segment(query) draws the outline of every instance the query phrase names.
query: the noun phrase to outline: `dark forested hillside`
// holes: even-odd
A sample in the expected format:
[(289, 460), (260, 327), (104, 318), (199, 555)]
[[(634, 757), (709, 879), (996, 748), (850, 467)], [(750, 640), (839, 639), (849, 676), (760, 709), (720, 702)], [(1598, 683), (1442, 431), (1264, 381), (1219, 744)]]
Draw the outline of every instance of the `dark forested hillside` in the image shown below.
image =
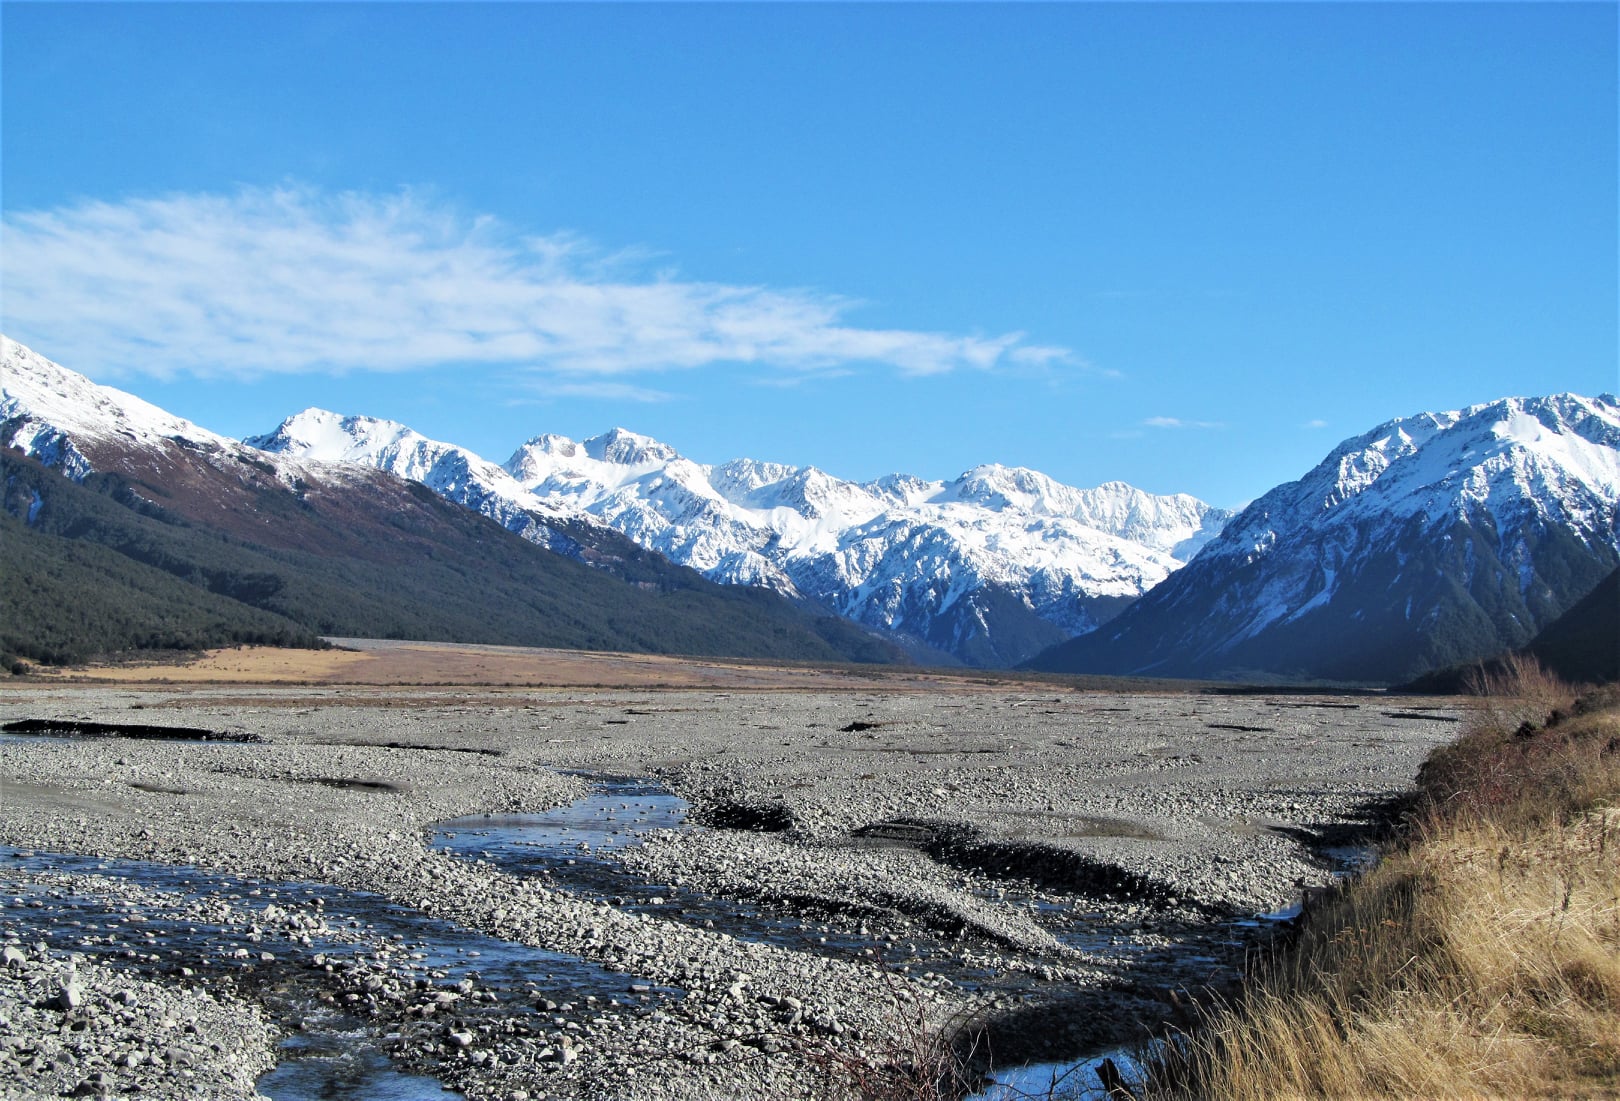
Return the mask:
[(14, 452), (0, 453), (0, 486), (4, 486), (6, 571), (5, 648), (45, 661), (142, 646), (213, 645), (240, 640), (304, 645), (323, 634), (822, 661), (893, 660), (897, 651), (848, 623), (804, 612), (765, 592), (719, 587), (686, 570), (653, 571), (643, 563), (620, 566), (633, 582), (542, 549), (416, 485), (378, 474), (347, 483), (286, 487), (268, 471), (245, 469), (222, 474), (211, 456), (173, 455), (138, 479), (121, 474), (91, 474), (80, 485)]
[(1543, 630), (1525, 650), (1570, 683), (1605, 683), (1620, 680), (1620, 569), (1616, 569), (1571, 609)]

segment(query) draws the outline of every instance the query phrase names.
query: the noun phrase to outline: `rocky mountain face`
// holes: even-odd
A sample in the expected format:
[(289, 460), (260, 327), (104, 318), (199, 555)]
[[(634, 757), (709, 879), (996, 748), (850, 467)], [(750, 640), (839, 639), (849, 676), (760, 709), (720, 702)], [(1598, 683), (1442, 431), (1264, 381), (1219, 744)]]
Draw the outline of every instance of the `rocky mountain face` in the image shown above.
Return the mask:
[[(525, 539), (411, 481), (373, 467), (269, 452), (220, 436), (120, 391), (94, 383), (0, 336), (0, 445), (50, 469), (7, 468), (7, 542), (29, 541), (28, 561), (47, 563), (65, 540), (94, 544), (219, 596), (282, 617), (276, 630), (334, 634), (825, 661), (897, 660), (902, 650), (833, 615), (814, 615), (766, 591), (742, 591), (715, 584), (603, 527), (540, 510), (507, 518)], [(87, 495), (56, 484), (45, 473), (94, 491)], [(93, 649), (93, 639), (77, 638), (74, 652)], [(146, 574), (132, 582), (152, 587)]]
[[(1344, 442), (1305, 477), (1272, 490), (1235, 517), (1186, 496), (1153, 496), (1119, 483), (1077, 490), (1033, 471), (987, 464), (946, 482), (896, 475), (858, 484), (815, 469), (741, 459), (714, 466), (695, 463), (664, 443), (619, 429), (582, 441), (538, 435), (501, 466), (388, 421), (308, 410), (244, 444), (210, 432), (120, 391), (94, 384), (1, 337), (0, 442), (76, 480), (118, 478), (110, 493), (126, 505), (277, 552), (401, 560), (401, 537), (451, 547), (465, 577), (492, 574), (491, 553), (522, 574), (501, 534), (578, 560), (642, 593), (685, 593), (698, 603), (729, 590), (732, 604), (687, 611), (726, 624), (731, 650), (691, 650), (780, 656), (743, 618), (785, 616), (814, 638), (802, 656), (893, 659), (898, 639), (914, 658), (995, 666), (1026, 660), (1039, 670), (1168, 676), (1392, 682), (1523, 646), (1620, 564), (1620, 410), (1613, 396), (1521, 398), (1395, 420)], [(7, 508), (30, 530), (43, 503), (10, 493)], [(627, 646), (668, 650), (672, 643), (645, 628)], [(401, 610), (390, 633), (424, 629)], [(705, 633), (665, 624), (670, 637), (694, 641)], [(581, 631), (605, 647), (612, 632)], [(472, 513), (499, 526), (465, 527)], [(623, 586), (599, 598), (618, 608)], [(333, 632), (294, 614), (293, 623)]]
[(1303, 479), (1277, 487), (1244, 510), (1184, 568), (1104, 627), (1055, 647), (1029, 663), (1031, 668), (1054, 671), (1230, 678), (1302, 678), (1391, 683), (1449, 664), (1472, 661), (1522, 646), (1587, 593), (1620, 562), (1620, 408), (1612, 394), (1591, 398), (1567, 394), (1538, 398), (1510, 398), (1454, 412), (1425, 414), (1394, 420), (1342, 443)]
[(1118, 482), (1087, 490), (1065, 486), (1034, 471), (990, 465), (940, 483), (897, 474), (869, 483), (849, 482), (816, 469), (742, 459), (715, 466), (695, 463), (659, 441), (619, 429), (579, 442), (556, 435), (536, 436), (499, 467), (457, 446), (426, 439), (402, 424), (310, 409), (248, 443), (280, 455), (360, 464), (411, 478), (522, 533), (570, 520), (603, 526), (721, 583), (760, 587), (910, 641), (917, 656), (991, 666), (1010, 664), (1101, 622), (1182, 565), (1231, 515), (1185, 495), (1154, 496)]

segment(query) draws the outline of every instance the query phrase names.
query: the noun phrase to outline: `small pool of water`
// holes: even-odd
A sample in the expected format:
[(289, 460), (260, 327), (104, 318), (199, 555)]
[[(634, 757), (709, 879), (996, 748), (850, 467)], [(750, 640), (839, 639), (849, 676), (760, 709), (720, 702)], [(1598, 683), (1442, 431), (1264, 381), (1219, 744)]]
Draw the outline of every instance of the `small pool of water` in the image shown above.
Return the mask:
[(724, 932), (738, 939), (847, 959), (866, 959), (881, 952), (899, 967), (946, 974), (955, 982), (970, 987), (992, 979), (991, 973), (963, 966), (946, 942), (926, 935), (906, 936), (903, 949), (858, 930), (861, 922), (818, 921), (740, 900), (702, 894), (651, 881), (625, 870), (612, 856), (615, 851), (640, 844), (645, 833), (657, 829), (706, 829), (689, 821), (690, 804), (646, 780), (595, 777), (593, 794), (567, 806), (531, 814), (475, 815), (439, 823), (433, 832), (431, 846), (470, 859), (489, 860), (505, 872), (544, 880), (548, 886), (624, 910)]
[(992, 1083), (971, 1096), (967, 1101), (1033, 1101), (1050, 1098), (1065, 1101), (1111, 1101), (1110, 1095), (1102, 1083), (1100, 1072), (1105, 1062), (1111, 1061), (1126, 1087), (1140, 1083), (1144, 1070), (1126, 1048), (1116, 1048), (1073, 1062), (1028, 1064), (996, 1071), (991, 1074)]
[(257, 1091), (275, 1101), (434, 1101), (463, 1096), (434, 1078), (399, 1070), (377, 1045), (374, 1033), (358, 1020), (324, 1008), (306, 1019), (306, 1030), (290, 1035), (279, 1047), (281, 1062), (255, 1082)]

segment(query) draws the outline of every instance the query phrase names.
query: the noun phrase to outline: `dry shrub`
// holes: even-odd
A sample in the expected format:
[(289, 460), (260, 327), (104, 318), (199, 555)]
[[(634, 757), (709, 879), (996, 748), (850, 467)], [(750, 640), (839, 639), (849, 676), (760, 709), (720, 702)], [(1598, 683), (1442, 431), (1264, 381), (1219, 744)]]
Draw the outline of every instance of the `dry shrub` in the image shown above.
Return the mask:
[(1545, 721), (1550, 714), (1567, 710), (1574, 702), (1575, 690), (1546, 668), (1531, 654), (1509, 653), (1488, 667), (1481, 666), (1466, 677), (1464, 683), (1470, 698), (1470, 717), (1465, 731), (1489, 731), (1512, 733), (1527, 723), (1534, 725)]
[(1378, 867), (1310, 913), (1293, 948), (1258, 967), (1237, 1004), (1209, 1008), (1197, 1030), (1175, 1037), (1150, 1069), (1149, 1097), (1177, 1098), (1620, 1096), (1620, 808), (1620, 692), (1575, 703), (1535, 668), (1524, 668), (1510, 690), (1552, 705), (1560, 717), (1528, 728), (1512, 703), (1494, 704), (1496, 717), (1473, 723), (1460, 740), (1432, 757), (1421, 778), (1428, 811)]
[(1526, 656), (1504, 661), (1507, 672), (1487, 679), (1481, 686), (1494, 694), (1476, 698), (1462, 734), (1456, 741), (1435, 751), (1419, 771), (1418, 786), (1429, 818), (1443, 822), (1468, 817), (1496, 822), (1526, 824), (1575, 813), (1620, 789), (1620, 713), (1612, 691), (1576, 699), (1569, 688)]
[(1228, 1098), (1558, 1096), (1589, 1093), (1601, 1083), (1620, 1093), (1620, 858), (1620, 812), (1608, 811), (1518, 834), (1482, 823), (1394, 854), (1357, 885), (1314, 914), (1297, 950), (1256, 973), (1241, 1003), (1212, 1011), (1200, 1031), (1179, 1037), (1155, 1070), (1150, 1096)]
[[(805, 1059), (826, 1086), (824, 1096), (830, 1101), (956, 1101), (971, 1094), (977, 1076), (970, 1070), (974, 1051), (961, 1049), (962, 1038), (972, 1036), (970, 1009), (961, 1009), (941, 1021), (924, 1000), (905, 996), (897, 997), (885, 1039), (849, 1047), (814, 1041), (800, 1049)], [(895, 973), (884, 971), (891, 983), (899, 988)]]

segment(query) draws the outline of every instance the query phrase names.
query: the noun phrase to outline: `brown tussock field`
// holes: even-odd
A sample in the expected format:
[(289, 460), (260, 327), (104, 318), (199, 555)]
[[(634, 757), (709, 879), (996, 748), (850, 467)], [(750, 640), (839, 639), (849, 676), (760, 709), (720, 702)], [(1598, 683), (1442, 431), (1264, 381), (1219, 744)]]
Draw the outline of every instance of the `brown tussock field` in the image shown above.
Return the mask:
[(877, 666), (827, 666), (510, 646), (341, 638), (333, 649), (308, 650), (261, 646), (219, 649), (177, 658), (108, 662), (71, 667), (32, 666), (29, 677), (10, 680), (8, 689), (69, 681), (113, 684), (403, 686), (471, 686), (528, 688), (636, 688), (786, 691), (861, 690), (926, 691), (942, 688), (954, 691), (1072, 688), (1118, 690), (1123, 682), (1133, 691), (1176, 694), (1198, 691), (1197, 682), (1124, 682), (1119, 679), (1034, 675), (972, 669), (940, 670)]

